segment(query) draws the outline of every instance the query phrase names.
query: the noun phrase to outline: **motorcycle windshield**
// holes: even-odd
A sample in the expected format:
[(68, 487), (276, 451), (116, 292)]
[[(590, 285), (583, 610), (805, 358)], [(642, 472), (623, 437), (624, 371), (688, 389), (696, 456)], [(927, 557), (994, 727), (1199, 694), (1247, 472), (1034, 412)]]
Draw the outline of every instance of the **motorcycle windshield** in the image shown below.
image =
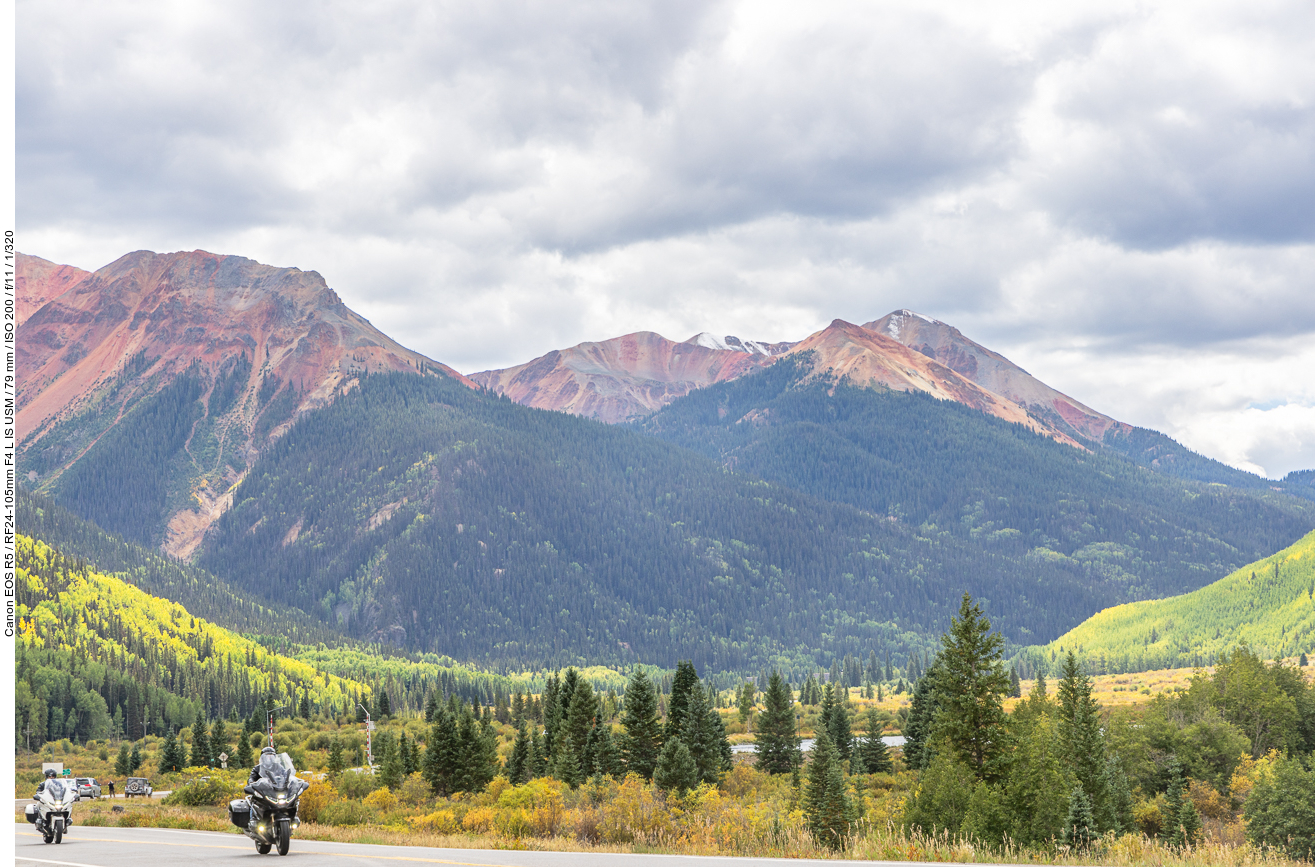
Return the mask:
[(295, 769), (287, 752), (274, 755), (262, 755), (259, 765), (260, 778), (253, 786), (264, 794), (285, 798), (294, 794), (301, 787), (292, 785), (300, 780), (295, 779)]
[(57, 802), (62, 800), (65, 796), (66, 792), (65, 784), (58, 780), (53, 779), (46, 781), (43, 791), (46, 794), (53, 800)]

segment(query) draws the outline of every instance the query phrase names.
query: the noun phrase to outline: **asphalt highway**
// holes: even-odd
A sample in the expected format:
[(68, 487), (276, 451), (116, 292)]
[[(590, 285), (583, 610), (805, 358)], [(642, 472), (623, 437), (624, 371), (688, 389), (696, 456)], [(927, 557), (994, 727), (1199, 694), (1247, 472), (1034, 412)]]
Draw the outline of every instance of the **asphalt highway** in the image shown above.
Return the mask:
[(74, 827), (61, 845), (44, 844), (40, 836), (26, 827), (18, 828), (16, 860), (18, 867), (57, 865), (64, 867), (115, 867), (228, 865), (292, 861), (303, 864), (326, 864), (335, 867), (402, 867), (406, 865), (467, 865), (471, 867), (594, 867), (751, 867), (755, 865), (834, 865), (838, 863), (898, 865), (911, 862), (848, 862), (751, 858), (610, 854), (431, 848), (304, 841), (294, 837), (286, 860), (274, 853), (264, 856), (257, 854), (252, 841), (237, 834), (145, 828)]

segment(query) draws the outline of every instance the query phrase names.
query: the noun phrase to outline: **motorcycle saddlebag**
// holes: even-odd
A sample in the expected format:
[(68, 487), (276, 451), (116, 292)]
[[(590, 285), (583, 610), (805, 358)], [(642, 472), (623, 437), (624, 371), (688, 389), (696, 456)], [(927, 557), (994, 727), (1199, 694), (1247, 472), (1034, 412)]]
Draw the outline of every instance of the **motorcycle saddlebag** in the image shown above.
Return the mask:
[(250, 807), (247, 801), (243, 800), (234, 800), (229, 802), (228, 807), (232, 824), (242, 829), (246, 829), (248, 825), (250, 817)]
[(36, 804), (30, 804), (25, 807), (24, 815), (27, 822), (34, 824), (36, 823), (38, 815), (38, 809)]

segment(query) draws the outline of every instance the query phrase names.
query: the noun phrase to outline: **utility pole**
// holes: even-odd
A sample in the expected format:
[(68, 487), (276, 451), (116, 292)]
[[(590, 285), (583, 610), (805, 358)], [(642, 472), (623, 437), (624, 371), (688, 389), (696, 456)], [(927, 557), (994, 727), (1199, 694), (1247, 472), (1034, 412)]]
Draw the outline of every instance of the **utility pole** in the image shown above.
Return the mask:
[(374, 725), (369, 710), (363, 704), (359, 704), (366, 716), (367, 750), (367, 762), (372, 774), (373, 772), (372, 739), (372, 733), (374, 729)]

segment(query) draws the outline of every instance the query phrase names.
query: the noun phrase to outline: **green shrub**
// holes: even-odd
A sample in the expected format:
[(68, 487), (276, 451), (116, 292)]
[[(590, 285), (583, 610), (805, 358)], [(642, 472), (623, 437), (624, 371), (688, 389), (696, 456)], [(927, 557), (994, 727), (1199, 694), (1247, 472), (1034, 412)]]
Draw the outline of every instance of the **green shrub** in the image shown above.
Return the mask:
[(372, 774), (349, 770), (340, 775), (336, 786), (344, 798), (361, 800), (382, 785), (377, 776)]
[(221, 776), (212, 776), (207, 779), (194, 780), (176, 789), (163, 799), (162, 804), (172, 806), (224, 806), (231, 800), (242, 797), (241, 787)]
[(375, 818), (376, 813), (359, 801), (351, 800), (340, 800), (324, 806), (319, 812), (318, 819), (319, 824), (342, 826), (366, 824)]
[(1308, 759), (1280, 758), (1275, 763), (1271, 774), (1262, 775), (1245, 802), (1248, 838), (1257, 845), (1269, 845), (1284, 851), (1292, 858), (1311, 860), (1315, 855), (1315, 770)]

